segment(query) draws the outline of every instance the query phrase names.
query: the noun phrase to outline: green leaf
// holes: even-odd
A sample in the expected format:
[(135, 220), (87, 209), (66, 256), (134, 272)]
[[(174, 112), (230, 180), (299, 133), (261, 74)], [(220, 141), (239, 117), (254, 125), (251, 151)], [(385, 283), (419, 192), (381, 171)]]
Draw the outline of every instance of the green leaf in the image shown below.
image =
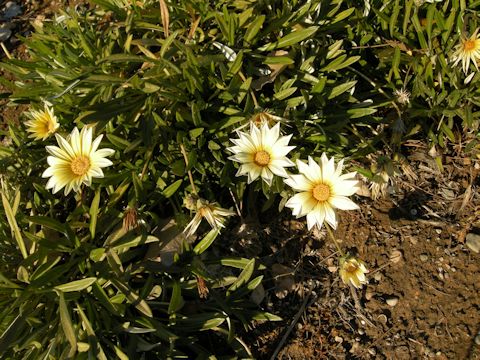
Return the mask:
[(255, 268), (255, 259), (251, 259), (246, 265), (245, 267), (238, 277), (236, 281), (232, 284), (228, 290), (229, 292), (233, 292), (234, 291), (240, 287), (248, 281), (252, 275)]
[(77, 341), (74, 328), (72, 322), (68, 309), (64, 296), (63, 292), (59, 291), (58, 293), (59, 297), (59, 306), (60, 318), (63, 331), (67, 339), (70, 344), (73, 355), (76, 351), (77, 345)]
[(180, 179), (176, 181), (168, 186), (162, 193), (166, 198), (168, 198), (174, 195), (174, 193), (178, 190), (181, 185), (183, 181), (183, 179)]
[(27, 259), (28, 255), (25, 244), (13, 212), (8, 200), (3, 192), (1, 192), (2, 202), (7, 220), (9, 224), (11, 230), (16, 240), (18, 246), (23, 257)]
[(100, 193), (100, 189), (97, 189), (94, 197), (92, 201), (89, 213), (90, 217), (90, 222), (89, 227), (92, 240), (95, 238), (95, 233), (97, 221), (97, 219), (99, 211)]
[(260, 15), (255, 18), (253, 22), (250, 23), (245, 33), (244, 40), (245, 42), (250, 43), (255, 43), (255, 41), (253, 41), (255, 37), (258, 33), (262, 26), (265, 20), (266, 16), (264, 15)]
[(80, 291), (85, 289), (92, 285), (97, 279), (96, 277), (89, 277), (80, 280), (76, 280), (71, 282), (56, 286), (53, 288), (55, 289), (62, 292), (71, 292)]
[(41, 225), (64, 234), (66, 233), (66, 229), (65, 225), (54, 219), (44, 216), (28, 216), (27, 220), (35, 224)]
[(220, 229), (213, 229), (194, 247), (193, 251), (198, 255), (201, 254), (209, 248), (210, 246), (214, 241), (220, 232)]
[(178, 282), (175, 281), (173, 284), (172, 293), (170, 301), (168, 308), (168, 313), (171, 314), (175, 313), (177, 311), (183, 307), (184, 302), (181, 293), (181, 288)]
[(329, 94), (328, 99), (332, 99), (346, 92), (356, 85), (357, 81), (352, 81), (342, 84), (338, 85), (333, 88), (332, 89)]
[(271, 51), (275, 49), (283, 48), (297, 43), (302, 41), (312, 36), (319, 28), (318, 26), (312, 26), (307, 28), (295, 31), (279, 39), (273, 43), (269, 43), (263, 46), (258, 49), (260, 51)]

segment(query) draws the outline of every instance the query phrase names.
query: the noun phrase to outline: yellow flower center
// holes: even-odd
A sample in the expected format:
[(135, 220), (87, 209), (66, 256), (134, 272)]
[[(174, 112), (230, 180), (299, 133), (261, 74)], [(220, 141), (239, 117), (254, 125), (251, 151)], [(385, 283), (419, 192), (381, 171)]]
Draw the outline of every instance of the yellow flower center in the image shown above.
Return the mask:
[(80, 176), (85, 175), (88, 171), (90, 167), (90, 160), (88, 157), (84, 156), (79, 156), (72, 161), (70, 166), (72, 171), (75, 175)]
[(321, 183), (319, 184), (318, 184), (314, 187), (312, 192), (315, 199), (320, 202), (323, 202), (329, 199), (331, 194), (330, 187), (325, 184)]
[(464, 50), (467, 51), (471, 51), (475, 49), (476, 47), (476, 40), (466, 40), (464, 43)]
[(271, 158), (269, 153), (263, 150), (256, 152), (254, 156), (254, 163), (259, 166), (265, 166), (269, 164)]

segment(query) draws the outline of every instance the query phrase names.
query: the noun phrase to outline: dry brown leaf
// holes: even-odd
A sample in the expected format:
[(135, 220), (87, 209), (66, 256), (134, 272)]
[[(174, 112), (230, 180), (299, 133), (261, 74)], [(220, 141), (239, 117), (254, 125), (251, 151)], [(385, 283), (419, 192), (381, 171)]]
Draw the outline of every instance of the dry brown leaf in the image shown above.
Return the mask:
[(168, 8), (164, 0), (159, 0), (160, 2), (160, 7), (161, 13), (162, 23), (164, 30), (165, 37), (166, 39), (169, 35), (169, 13)]

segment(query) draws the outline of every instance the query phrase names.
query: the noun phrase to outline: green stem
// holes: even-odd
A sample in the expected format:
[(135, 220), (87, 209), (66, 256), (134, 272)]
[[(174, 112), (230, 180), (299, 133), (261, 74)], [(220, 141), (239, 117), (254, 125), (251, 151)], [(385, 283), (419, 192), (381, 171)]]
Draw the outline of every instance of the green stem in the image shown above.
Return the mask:
[(340, 247), (338, 242), (335, 237), (331, 228), (330, 225), (329, 225), (325, 223), (325, 226), (329, 235), (335, 244), (341, 256), (344, 256), (344, 253)]

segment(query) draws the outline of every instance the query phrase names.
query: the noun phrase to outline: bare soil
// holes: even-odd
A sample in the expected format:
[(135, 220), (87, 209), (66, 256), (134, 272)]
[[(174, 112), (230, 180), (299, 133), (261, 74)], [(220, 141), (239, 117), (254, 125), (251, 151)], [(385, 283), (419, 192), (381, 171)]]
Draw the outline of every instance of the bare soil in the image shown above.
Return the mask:
[[(444, 170), (440, 170), (421, 143), (411, 142), (407, 151), (411, 153), (408, 159), (417, 180), (398, 178), (388, 198), (376, 201), (367, 198), (357, 199), (361, 207), (361, 211), (340, 213), (341, 222), (336, 232), (337, 238), (342, 239), (342, 247), (365, 261), (370, 271), (368, 285), (361, 290), (351, 289), (340, 281), (336, 267), (335, 247), (324, 232), (307, 233), (304, 222), (288, 218), (283, 218), (265, 226), (255, 251), (260, 250), (264, 262), (273, 266), (283, 265), (293, 273), (294, 285), (283, 300), (282, 281), (278, 282), (278, 272), (273, 272), (265, 285), (263, 308), (283, 317), (284, 322), (259, 324), (254, 330), (245, 335), (246, 342), (254, 347), (256, 358), (269, 360), (274, 355), (279, 359), (480, 359), (480, 348), (474, 340), (480, 330), (480, 256), (465, 246), (465, 234), (480, 231), (480, 198), (475, 189), (479, 184), (479, 162), (460, 152), (443, 156)], [(288, 327), (293, 325), (293, 330), (284, 340)], [(388, 299), (394, 306), (386, 304)]]

